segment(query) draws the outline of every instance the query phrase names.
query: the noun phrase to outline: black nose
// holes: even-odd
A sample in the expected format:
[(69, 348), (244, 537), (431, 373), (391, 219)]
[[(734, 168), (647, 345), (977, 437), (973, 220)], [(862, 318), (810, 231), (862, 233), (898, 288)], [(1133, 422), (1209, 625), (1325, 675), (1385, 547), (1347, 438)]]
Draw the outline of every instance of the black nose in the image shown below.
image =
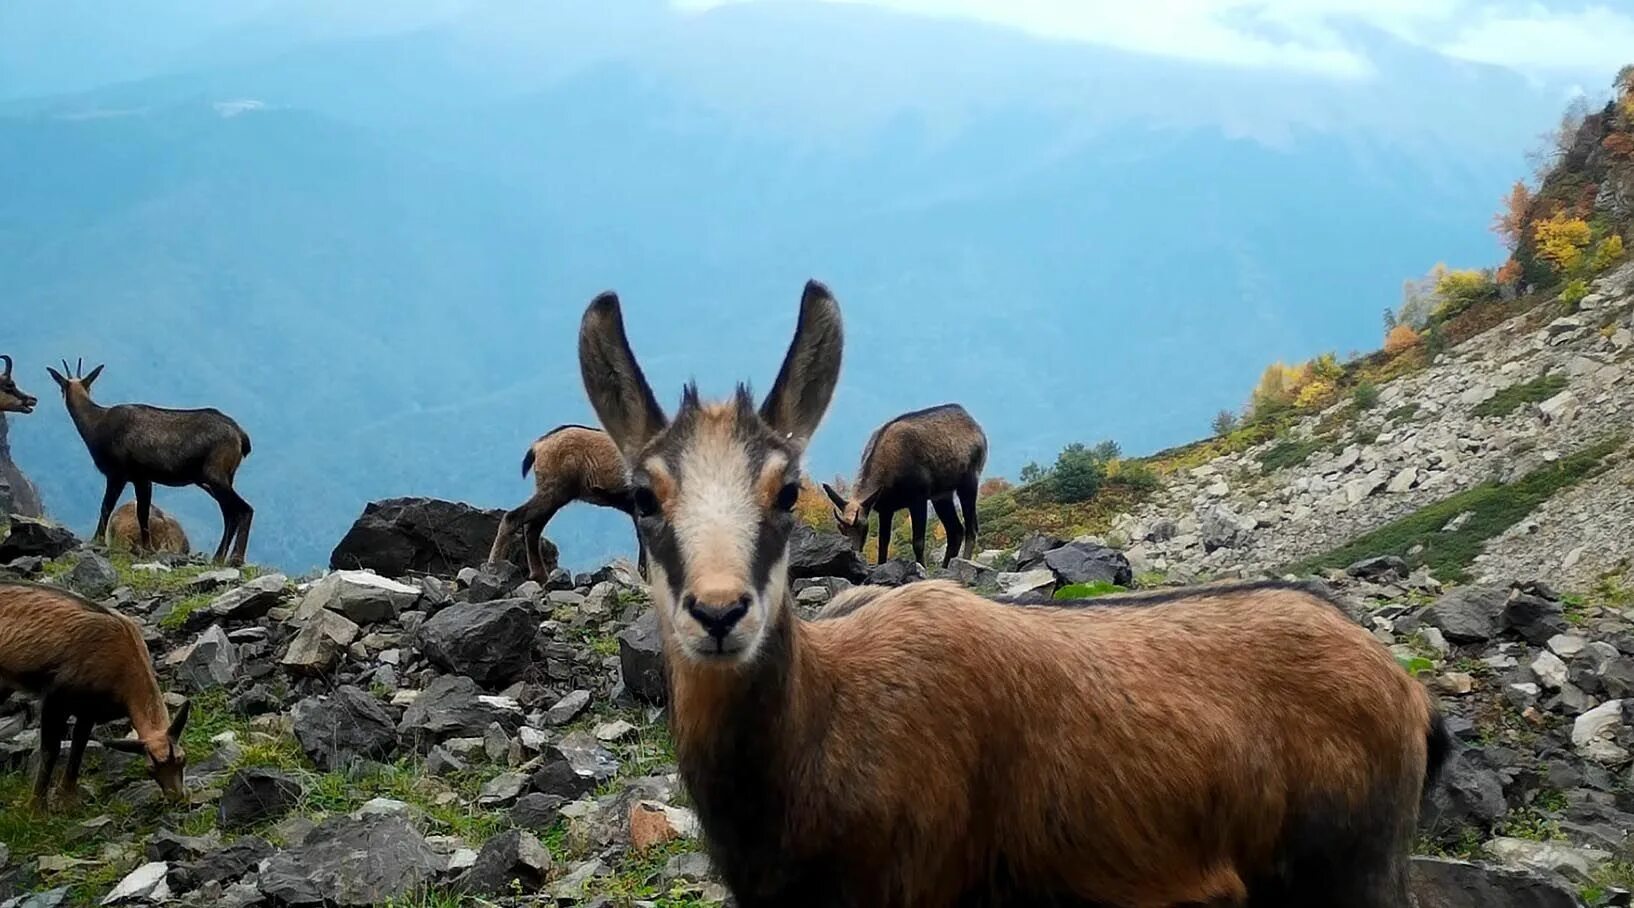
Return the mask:
[(736, 601), (725, 604), (702, 603), (694, 595), (688, 594), (683, 599), (684, 609), (715, 639), (724, 639), (748, 611), (752, 598), (747, 594), (740, 596)]

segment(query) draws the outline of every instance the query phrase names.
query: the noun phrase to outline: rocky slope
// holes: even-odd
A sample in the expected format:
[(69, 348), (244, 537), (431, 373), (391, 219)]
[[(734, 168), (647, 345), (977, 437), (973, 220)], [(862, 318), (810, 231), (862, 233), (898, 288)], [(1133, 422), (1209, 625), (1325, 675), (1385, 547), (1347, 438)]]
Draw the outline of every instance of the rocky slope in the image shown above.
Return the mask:
[[(81, 803), (40, 819), (26, 813), (27, 767), (37, 736), (21, 699), (0, 707), (0, 906), (34, 908), (76, 903), (277, 906), (458, 903), (476, 898), (505, 903), (694, 906), (727, 901), (702, 852), (663, 727), (661, 663), (646, 591), (625, 565), (575, 576), (557, 569), (546, 584), (524, 582), (508, 564), (443, 576), (344, 570), (302, 580), (180, 561), (135, 563), (82, 547), (63, 531), (22, 520), (0, 546), (6, 573), (51, 579), (101, 599), (142, 621), (166, 690), (191, 699), (189, 805), (167, 809), (139, 766), (93, 744)], [(1629, 765), (1634, 742), (1634, 613), (1630, 604), (1564, 599), (1542, 584), (1476, 585), (1445, 591), (1422, 571), (1406, 577), (1401, 562), (1377, 558), (1332, 578), (1350, 610), (1442, 695), (1460, 745), (1443, 783), (1428, 801), (1414, 886), (1424, 908), (1627, 904), (1634, 808)], [(955, 561), (953, 577), (979, 587), (1052, 589), (1068, 583), (1130, 583), (1130, 565), (1121, 553), (1095, 544), (1035, 537), (1002, 559), (1009, 571)], [(868, 568), (838, 539), (805, 530), (795, 542), (796, 598), (807, 615), (854, 582), (912, 583), (925, 572), (900, 562)], [(362, 562), (405, 546), (375, 508), (368, 546), (353, 538), (348, 555)], [(399, 506), (405, 536), (423, 538), (427, 514), (453, 505)], [(438, 550), (469, 561), (456, 529)]]
[(1489, 483), (1515, 483), (1599, 442), (1611, 441), (1612, 450), (1583, 469), (1588, 475), (1546, 496), (1546, 503), (1487, 543), (1470, 568), (1473, 576), (1498, 582), (1546, 576), (1564, 588), (1578, 590), (1608, 576), (1625, 583), (1634, 580), (1634, 509), (1626, 435), (1634, 426), (1634, 263), (1600, 278), (1574, 314), (1557, 316), (1553, 305), (1519, 316), (1439, 355), (1429, 367), (1380, 386), (1377, 403), (1364, 410), (1348, 399), (1303, 419), (1277, 440), (1207, 462), (1176, 475), (1142, 509), (1116, 523), (1137, 568), (1183, 577), (1276, 571), (1335, 549), (1388, 523)]
[(31, 517), (40, 516), (43, 512), (38, 490), (12, 459), (6, 414), (0, 413), (0, 521), (14, 514)]

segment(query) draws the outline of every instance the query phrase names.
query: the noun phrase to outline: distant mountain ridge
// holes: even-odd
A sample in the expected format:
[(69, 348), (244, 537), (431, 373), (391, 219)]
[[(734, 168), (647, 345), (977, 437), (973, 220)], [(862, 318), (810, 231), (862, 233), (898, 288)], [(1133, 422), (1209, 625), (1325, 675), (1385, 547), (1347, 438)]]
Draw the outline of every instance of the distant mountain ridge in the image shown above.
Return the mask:
[[(295, 569), (314, 565), (367, 499), (419, 493), (509, 507), (527, 496), (511, 465), (534, 437), (556, 424), (589, 419), (573, 360), (573, 334), (585, 301), (610, 286), (626, 299), (635, 343), (663, 389), (696, 375), (714, 393), (739, 377), (770, 382), (805, 278), (830, 282), (848, 317), (848, 358), (841, 391), (808, 465), (820, 477), (848, 471), (869, 431), (898, 411), (960, 400), (996, 438), (990, 471), (1006, 475), (1078, 438), (1111, 436), (1138, 452), (1192, 438), (1272, 357), (1372, 345), (1379, 310), (1395, 300), (1400, 280), (1438, 258), (1475, 264), (1497, 258), (1485, 225), (1522, 149), (1472, 141), (1436, 147), (1445, 130), (1337, 134), (1287, 118), (1277, 140), (1228, 137), (1219, 111), (1127, 109), (1097, 120), (1081, 104), (980, 102), (949, 117), (947, 95), (833, 135), (757, 113), (790, 90), (788, 60), (755, 98), (735, 95), (698, 63), (708, 47), (742, 49), (757, 16), (895, 36), (902, 22), (876, 14), (778, 4), (697, 18), (632, 18), (651, 63), (586, 38), (584, 52), (537, 65), (499, 89), (491, 75), (522, 64), (512, 57), (473, 64), (474, 21), (395, 35), (313, 42), (64, 97), (11, 100), (0, 119), (0, 168), (32, 176), (0, 200), (0, 291), (23, 314), (11, 350), (25, 371), (68, 354), (110, 364), (100, 396), (178, 406), (213, 404), (236, 416), (258, 441), (240, 479), (258, 513), (251, 557)], [(13, 433), (17, 451), (55, 515), (88, 530), (101, 484), (54, 400)], [(629, 550), (627, 523), (582, 509), (565, 512), (550, 529), (570, 565)], [(1009, 60), (1031, 43), (952, 27), (929, 34), (968, 43), (977, 60)], [(186, 491), (161, 498), (189, 526), (214, 520), (207, 497)], [(1370, 91), (1289, 88), (1325, 103), (1373, 111)], [(1052, 50), (1021, 75), (1062, 72), (1068, 55)], [(1105, 64), (1158, 75), (1165, 67), (1112, 54)], [(799, 42), (780, 39), (753, 53), (772, 56)], [(1197, 69), (1170, 69), (1178, 84), (1196, 84)], [(1510, 81), (1473, 68), (1482, 87)], [(1250, 91), (1254, 76), (1221, 74)]]

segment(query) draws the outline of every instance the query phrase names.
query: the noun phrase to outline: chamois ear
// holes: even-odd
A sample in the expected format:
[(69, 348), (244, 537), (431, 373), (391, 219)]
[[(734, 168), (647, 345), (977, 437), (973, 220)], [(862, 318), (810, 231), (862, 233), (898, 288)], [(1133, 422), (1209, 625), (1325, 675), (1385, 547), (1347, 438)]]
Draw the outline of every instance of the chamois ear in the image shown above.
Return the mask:
[(843, 335), (838, 305), (823, 283), (813, 280), (805, 286), (795, 334), (776, 380), (761, 406), (760, 415), (774, 430), (803, 450), (822, 420), (837, 384), (842, 357)]
[(875, 504), (880, 493), (876, 492), (871, 494), (859, 502), (861, 514), (866, 515), (873, 510)]
[(101, 742), (105, 748), (116, 751), (133, 754), (147, 754), (146, 746), (140, 739), (123, 738), (112, 740), (105, 740)]
[(184, 732), (190, 714), (191, 700), (186, 700), (182, 705), (171, 721), (167, 736), (173, 740), (179, 740)]
[(848, 502), (846, 498), (838, 493), (832, 486), (827, 483), (822, 483), (822, 488), (837, 510), (842, 510), (847, 506)]
[(583, 316), (579, 340), (579, 355), (582, 378), (591, 404), (603, 426), (618, 447), (626, 463), (632, 463), (649, 441), (666, 427), (667, 420), (635, 358), (629, 344), (617, 295), (607, 291), (594, 299)]
[(82, 386), (88, 391), (93, 383), (99, 376), (104, 368), (104, 364), (98, 364), (89, 375), (84, 376), (81, 380)]
[(62, 374), (52, 367), (46, 367), (50, 376), (59, 387), (66, 391), (68, 384), (68, 379)]

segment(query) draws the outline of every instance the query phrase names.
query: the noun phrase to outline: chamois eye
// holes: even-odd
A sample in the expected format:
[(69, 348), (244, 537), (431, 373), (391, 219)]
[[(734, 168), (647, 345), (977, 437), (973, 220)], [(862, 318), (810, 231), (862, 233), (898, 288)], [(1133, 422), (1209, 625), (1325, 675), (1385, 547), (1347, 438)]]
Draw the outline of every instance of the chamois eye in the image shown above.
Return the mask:
[(798, 483), (790, 482), (781, 488), (775, 502), (776, 508), (782, 511), (791, 511), (795, 508), (800, 492), (800, 487)]
[(634, 506), (638, 515), (643, 518), (655, 516), (660, 511), (660, 504), (656, 496), (649, 487), (637, 487), (633, 493), (634, 501)]

